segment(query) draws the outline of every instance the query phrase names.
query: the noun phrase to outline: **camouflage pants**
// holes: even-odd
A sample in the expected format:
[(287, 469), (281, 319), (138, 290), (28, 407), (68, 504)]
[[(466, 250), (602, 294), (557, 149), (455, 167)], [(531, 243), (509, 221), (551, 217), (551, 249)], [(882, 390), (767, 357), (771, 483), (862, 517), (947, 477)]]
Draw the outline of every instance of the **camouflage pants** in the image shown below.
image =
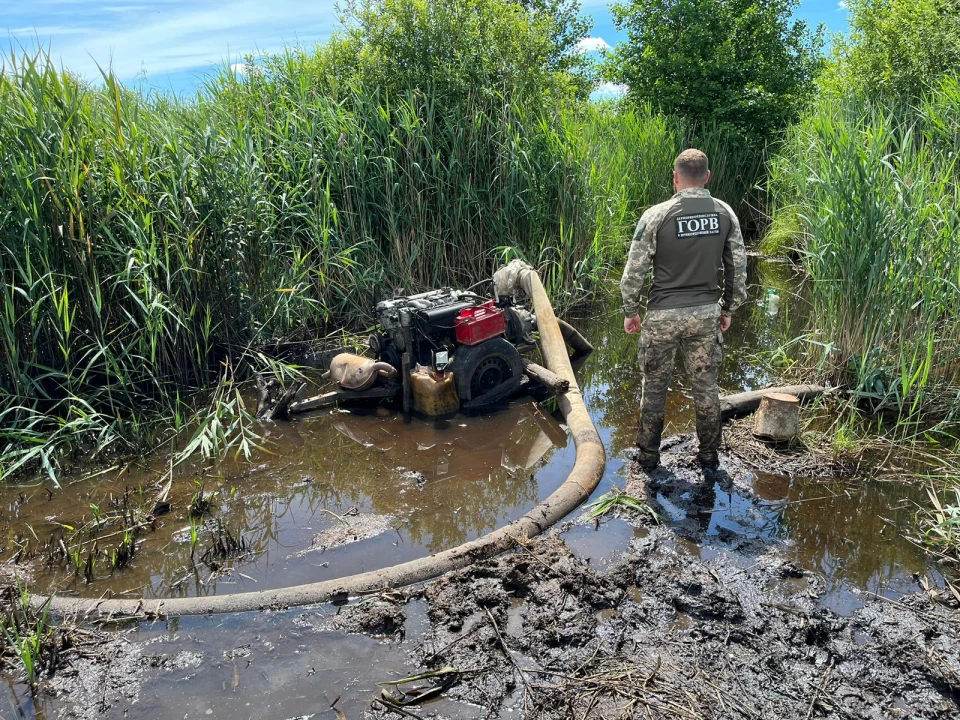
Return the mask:
[(718, 373), (722, 360), (722, 335), (718, 326), (719, 311), (716, 304), (698, 307), (648, 311), (643, 323), (640, 340), (639, 360), (643, 375), (640, 424), (637, 437), (638, 459), (642, 462), (655, 463), (659, 458), (659, 450), (665, 419), (665, 406), (668, 388), (674, 366), (677, 349), (681, 351), (687, 373), (691, 382), (696, 413), (696, 428), (701, 456), (718, 450), (721, 442), (721, 425), (718, 380)]

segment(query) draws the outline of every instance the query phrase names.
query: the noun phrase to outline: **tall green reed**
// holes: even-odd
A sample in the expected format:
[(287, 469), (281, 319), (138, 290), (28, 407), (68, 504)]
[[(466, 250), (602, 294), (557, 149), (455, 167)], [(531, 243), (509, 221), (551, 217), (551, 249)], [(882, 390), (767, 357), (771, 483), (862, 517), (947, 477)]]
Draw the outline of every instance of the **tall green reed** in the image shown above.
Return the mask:
[(919, 108), (892, 109), (848, 99), (825, 96), (790, 133), (781, 153), (771, 164), (771, 184), (778, 203), (778, 233), (793, 232), (799, 258), (813, 280), (811, 291), (818, 340), (813, 359), (821, 363), (825, 352), (835, 380), (851, 385), (857, 398), (870, 404), (874, 410), (893, 410), (906, 428), (922, 417), (953, 420), (960, 407), (960, 326), (955, 322), (960, 308), (960, 218), (957, 213), (960, 173), (958, 164), (960, 92), (956, 78), (949, 78), (930, 92)]
[[(558, 305), (592, 293), (624, 257), (632, 224), (645, 206), (669, 195), (670, 162), (687, 137), (681, 124), (646, 111), (624, 112), (587, 105), (523, 105), (486, 90), (454, 107), (442, 106), (428, 88), (394, 94), (328, 73), (321, 55), (292, 51), (260, 60), (243, 77), (225, 68), (194, 100), (129, 92), (107, 70), (96, 87), (55, 68), (45, 56), (11, 56), (0, 79), (0, 395), (0, 478), (25, 467), (42, 467), (53, 480), (64, 457), (138, 447), (158, 416), (182, 418), (183, 399), (228, 377), (231, 384), (265, 361), (253, 348), (312, 337), (332, 324), (368, 323), (374, 303), (397, 291), (475, 284), (505, 259), (518, 255), (539, 267)], [(218, 414), (212, 420), (248, 428), (247, 418)]]

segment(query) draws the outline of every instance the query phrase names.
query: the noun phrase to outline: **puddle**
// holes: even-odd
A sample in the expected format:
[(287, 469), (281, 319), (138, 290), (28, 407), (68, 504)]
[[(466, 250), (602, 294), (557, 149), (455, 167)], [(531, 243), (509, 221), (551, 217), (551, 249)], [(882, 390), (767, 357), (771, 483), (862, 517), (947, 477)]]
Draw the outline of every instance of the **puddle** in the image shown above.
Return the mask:
[[(501, 527), (553, 492), (564, 481), (575, 459), (574, 447), (557, 421), (528, 401), (494, 414), (434, 422), (416, 419), (407, 426), (398, 414), (386, 411), (323, 412), (269, 428), (270, 452), (254, 465), (226, 461), (205, 478), (175, 469), (170, 511), (142, 536), (140, 549), (130, 566), (111, 574), (100, 568), (89, 585), (69, 567), (37, 567), (35, 588), (77, 594), (161, 597), (245, 592), (329, 579), (383, 567), (436, 552)], [(200, 666), (158, 670), (140, 690), (136, 704), (103, 717), (171, 718), (202, 717), (333, 717), (329, 704), (337, 697), (346, 717), (362, 717), (381, 680), (415, 673), (402, 647), (429, 627), (424, 600), (406, 604), (405, 641), (387, 641), (317, 629), (315, 620), (329, 610), (189, 619), (137, 631), (129, 639), (152, 641), (145, 652), (174, 657), (187, 651), (203, 655)], [(716, 487), (714, 497), (656, 494), (668, 523), (695, 522), (702, 541), (676, 540), (677, 549), (709, 563), (719, 548), (742, 539), (782, 540), (790, 560), (827, 580), (822, 605), (847, 615), (863, 605), (863, 590), (892, 597), (917, 589), (913, 574), (932, 574), (922, 554), (902, 537), (923, 490), (893, 483), (828, 484), (756, 472), (750, 481), (755, 498)], [(92, 518), (92, 504), (103, 515), (122, 505), (124, 495), (144, 503), (166, 479), (167, 468), (159, 461), (146, 468), (115, 471), (59, 489), (6, 487), (0, 490), (0, 528), (8, 539), (0, 563), (10, 559), (24, 543), (37, 550), (64, 524), (76, 527)], [(636, 338), (623, 334), (621, 316), (613, 305), (574, 322), (599, 350), (579, 373), (586, 403), (608, 450), (609, 461), (596, 496), (625, 483), (624, 452), (634, 444), (641, 374), (636, 363)], [(727, 341), (720, 386), (727, 392), (756, 389), (771, 382), (772, 373), (747, 361), (753, 352), (789, 338), (789, 319), (803, 314), (780, 265), (759, 268), (764, 283), (776, 283), (784, 300), (777, 318), (751, 303), (737, 316)], [(200, 482), (212, 501), (211, 515), (248, 547), (244, 556), (226, 561), (220, 574), (193, 563), (213, 540), (202, 531), (192, 552), (187, 507)], [(598, 533), (592, 525), (575, 525), (561, 536), (575, 553), (597, 567), (609, 563), (643, 535), (622, 520), (607, 519)], [(668, 403), (666, 434), (692, 431), (693, 410), (687, 382), (679, 365)], [(451, 719), (481, 716), (481, 709), (442, 699), (428, 708)], [(379, 518), (349, 543), (324, 543), (359, 516)], [(504, 630), (510, 637), (523, 632), (522, 602), (510, 608)], [(763, 295), (756, 264), (751, 262), (752, 298)], [(800, 595), (805, 589), (793, 580), (779, 590)], [(640, 604), (642, 593), (634, 587), (628, 595)], [(676, 630), (684, 630), (689, 619), (679, 615)], [(602, 620), (614, 619), (617, 613), (604, 609)], [(58, 709), (62, 701), (46, 700), (43, 705)]]
[(524, 601), (520, 598), (511, 598), (510, 605), (507, 611), (507, 621), (505, 629), (506, 634), (514, 637), (518, 637), (522, 634), (523, 622), (523, 613)]
[(891, 482), (859, 481), (848, 483), (828, 483), (796, 480), (786, 500), (774, 504), (780, 514), (780, 535), (788, 541), (788, 552), (798, 565), (819, 572), (828, 581), (824, 604), (844, 616), (863, 603), (844, 601), (853, 587), (893, 598), (920, 589), (914, 576), (926, 576), (942, 586), (942, 577), (930, 564), (922, 551), (903, 537), (903, 532), (910, 528), (917, 507), (927, 501), (924, 487)]
[[(347, 635), (317, 628), (327, 616), (323, 611), (288, 612), (271, 615), (247, 615), (212, 618), (186, 618), (162, 628), (143, 629), (131, 636), (131, 640), (151, 641), (146, 653), (165, 659), (186, 652), (198, 654), (201, 661), (196, 666), (162, 671), (141, 686), (135, 706), (137, 716), (154, 720), (180, 720), (186, 718), (255, 717), (259, 718), (336, 717), (329, 707), (340, 696), (336, 705), (348, 718), (360, 718), (380, 691), (377, 683), (403, 678), (415, 672), (408, 664), (405, 644), (385, 642), (360, 635)], [(474, 708), (442, 698), (429, 706), (439, 713), (468, 719), (479, 714)], [(129, 718), (132, 708), (113, 708), (104, 718)], [(375, 667), (371, 667), (371, 657), (377, 657)]]
[(586, 525), (577, 524), (559, 535), (575, 555), (598, 567), (616, 560), (616, 557), (627, 550), (631, 540), (644, 534), (642, 529), (635, 528), (623, 520), (615, 518), (610, 520), (605, 520), (598, 526), (591, 522)]

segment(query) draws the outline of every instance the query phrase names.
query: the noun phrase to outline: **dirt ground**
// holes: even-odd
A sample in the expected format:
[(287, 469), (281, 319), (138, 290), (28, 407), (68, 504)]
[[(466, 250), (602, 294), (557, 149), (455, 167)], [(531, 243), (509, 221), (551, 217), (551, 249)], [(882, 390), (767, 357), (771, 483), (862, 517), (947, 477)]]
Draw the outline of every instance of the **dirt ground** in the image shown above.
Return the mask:
[[(627, 490), (636, 495), (655, 492), (687, 512), (684, 520), (656, 525), (644, 516), (629, 519), (645, 528), (617, 561), (599, 569), (574, 554), (558, 535), (532, 541), (511, 553), (442, 578), (423, 588), (431, 627), (416, 651), (416, 664), (425, 670), (449, 667), (457, 670), (420, 683), (445, 685), (444, 694), (486, 708), (486, 717), (557, 718), (960, 718), (960, 615), (956, 607), (923, 593), (893, 601), (875, 596), (846, 618), (818, 605), (824, 581), (783, 559), (782, 542), (740, 538), (730, 532), (701, 557), (699, 550), (717, 488), (750, 497), (744, 467), (730, 456), (713, 482), (706, 481), (683, 450), (688, 440), (679, 437), (661, 468), (649, 474), (632, 467)], [(376, 718), (406, 717), (376, 701), (369, 716)], [(398, 626), (397, 605), (382, 630)], [(419, 717), (432, 717), (428, 704), (415, 709)]]

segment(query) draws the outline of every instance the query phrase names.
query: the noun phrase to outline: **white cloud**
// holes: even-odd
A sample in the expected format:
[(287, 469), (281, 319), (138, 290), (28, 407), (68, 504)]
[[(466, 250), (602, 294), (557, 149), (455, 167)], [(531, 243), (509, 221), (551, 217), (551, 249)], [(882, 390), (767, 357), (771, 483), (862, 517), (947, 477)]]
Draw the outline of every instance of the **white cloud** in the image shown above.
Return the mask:
[(597, 37), (587, 37), (580, 40), (575, 46), (574, 51), (578, 53), (584, 53), (601, 51), (611, 49), (611, 47), (604, 39)]
[(849, 6), (847, 0), (840, 0), (837, 5), (837, 9), (840, 10), (846, 11), (847, 10)]
[(627, 85), (610, 82), (605, 82), (595, 86), (592, 96), (599, 99), (609, 99), (618, 98), (626, 95), (629, 89)]
[(248, 71), (248, 67), (246, 63), (239, 62), (241, 63), (235, 63), (230, 65), (231, 70), (238, 75), (246, 75)]
[[(285, 47), (299, 44), (310, 45), (329, 36), (337, 24), (334, 0), (316, 0), (304, 3), (299, 0), (277, 0), (267, 3), (256, 0), (207, 0), (200, 4), (185, 0), (167, 0), (153, 3), (149, 8), (142, 3), (112, 2), (108, 9), (88, 0), (77, 12), (78, 33), (50, 32), (56, 28), (38, 29), (16, 40), (32, 40), (39, 35), (42, 45), (49, 39), (51, 56), (69, 69), (87, 78), (100, 78), (98, 67), (110, 66), (121, 80), (130, 80), (144, 72), (153, 77), (180, 72), (204, 69), (251, 54), (280, 51)], [(74, 4), (75, 0), (39, 0), (40, 5)]]

